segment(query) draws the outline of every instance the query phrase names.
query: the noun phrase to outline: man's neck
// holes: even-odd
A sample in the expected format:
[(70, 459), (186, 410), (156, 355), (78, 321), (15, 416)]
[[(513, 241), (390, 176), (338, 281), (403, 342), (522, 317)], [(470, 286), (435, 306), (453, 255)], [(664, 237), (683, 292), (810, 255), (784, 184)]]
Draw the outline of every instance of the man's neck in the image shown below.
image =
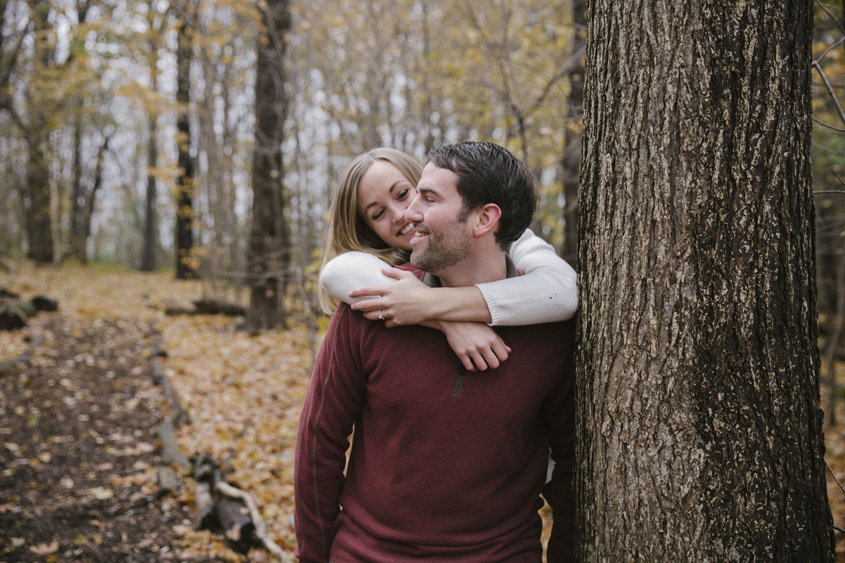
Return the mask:
[(501, 280), (507, 278), (507, 264), (504, 252), (497, 247), (496, 251), (477, 254), (436, 274), (444, 287), (461, 287)]

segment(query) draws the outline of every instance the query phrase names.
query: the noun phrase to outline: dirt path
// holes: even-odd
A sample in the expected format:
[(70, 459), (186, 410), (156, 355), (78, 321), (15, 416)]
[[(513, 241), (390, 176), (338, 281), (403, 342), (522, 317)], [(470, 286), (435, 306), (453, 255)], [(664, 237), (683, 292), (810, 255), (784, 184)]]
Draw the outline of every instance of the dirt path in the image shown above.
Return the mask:
[(165, 404), (160, 390), (152, 385), (147, 365), (146, 327), (133, 320), (100, 321), (76, 320), (55, 316), (40, 325), (44, 340), (31, 358), (31, 366), (20, 365), (0, 375), (0, 561), (150, 561), (169, 560), (216, 561), (221, 559), (194, 557), (180, 546), (178, 530), (194, 524), (187, 503), (172, 495), (160, 497), (154, 478), (159, 462), (154, 429), (164, 416), (159, 409)]

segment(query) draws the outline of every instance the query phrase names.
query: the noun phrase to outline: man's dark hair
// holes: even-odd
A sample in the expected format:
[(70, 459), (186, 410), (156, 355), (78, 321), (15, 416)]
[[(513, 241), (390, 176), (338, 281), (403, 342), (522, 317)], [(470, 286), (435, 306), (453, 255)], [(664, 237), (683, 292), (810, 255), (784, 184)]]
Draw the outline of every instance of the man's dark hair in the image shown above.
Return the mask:
[(440, 146), (429, 151), (427, 161), (438, 167), (450, 170), (458, 176), (457, 189), (464, 202), (460, 218), (463, 222), (470, 213), (489, 203), (498, 204), (502, 213), (495, 239), (503, 249), (507, 250), (510, 244), (518, 238), (530, 224), (537, 205), (537, 193), (533, 175), (523, 162), (506, 149), (496, 144), (484, 142), (465, 142), (457, 144)]

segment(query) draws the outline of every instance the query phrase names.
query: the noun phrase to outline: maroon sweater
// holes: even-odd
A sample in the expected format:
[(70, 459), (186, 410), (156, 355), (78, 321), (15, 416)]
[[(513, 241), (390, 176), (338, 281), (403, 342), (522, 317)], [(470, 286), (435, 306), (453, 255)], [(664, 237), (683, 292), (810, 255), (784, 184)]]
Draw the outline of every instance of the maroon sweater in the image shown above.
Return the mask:
[[(416, 325), (389, 329), (342, 304), (335, 314), (321, 348), (300, 419), (295, 470), (297, 556), (304, 562), (393, 562), (416, 558), (431, 561), (542, 561), (540, 494), (545, 479), (549, 447), (557, 464), (554, 474), (555, 520), (548, 555), (548, 562), (571, 561), (574, 548), (574, 497), (572, 487), (574, 444), (574, 321), (519, 327), (502, 327), (497, 330), (514, 352), (497, 370), (465, 373), (441, 332)], [(345, 478), (345, 454), (354, 424), (354, 442)]]

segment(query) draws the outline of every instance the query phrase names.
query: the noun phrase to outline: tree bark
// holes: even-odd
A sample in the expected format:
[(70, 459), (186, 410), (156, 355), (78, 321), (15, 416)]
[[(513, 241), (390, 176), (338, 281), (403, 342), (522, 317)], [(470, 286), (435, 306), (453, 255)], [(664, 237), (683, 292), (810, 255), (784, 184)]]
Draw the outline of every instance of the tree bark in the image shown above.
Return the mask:
[(184, 13), (180, 13), (177, 34), (177, 102), (180, 106), (177, 121), (178, 163), (176, 214), (176, 279), (191, 279), (195, 277), (197, 268), (193, 248), (193, 228), (194, 212), (193, 207), (194, 185), (194, 176), (193, 161), (190, 154), (191, 144), (190, 117), (190, 73), (192, 54), (192, 41)]
[[(158, 109), (154, 107), (149, 107), (148, 126), (149, 134), (147, 152), (147, 183), (145, 197), (145, 211), (142, 259), (140, 266), (141, 271), (150, 272), (156, 269), (156, 255), (159, 245), (158, 232), (157, 199), (157, 169), (158, 164), (157, 131)], [(150, 76), (150, 88), (156, 92), (159, 84), (158, 75), (158, 51), (161, 38), (161, 25), (157, 20), (156, 13), (153, 0), (148, 0), (149, 50), (150, 54), (148, 63)]]
[(147, 182), (145, 198), (145, 210), (144, 231), (142, 260), (140, 268), (141, 271), (150, 272), (156, 270), (156, 250), (158, 245), (156, 208), (157, 190), (155, 171), (157, 164), (156, 119), (154, 114), (149, 116), (149, 129), (147, 170)]
[(25, 134), (28, 156), (26, 171), (26, 195), (25, 199), (28, 242), (28, 258), (40, 263), (52, 263), (54, 256), (54, 249), (52, 233), (51, 195), (46, 150), (47, 141), (44, 135), (44, 126), (39, 125), (40, 121), (34, 118), (34, 122), (30, 124)]
[(284, 123), (287, 112), (287, 101), (284, 91), (286, 77), (283, 63), (290, 23), (289, 0), (268, 0), (262, 14), (263, 28), (258, 41), (257, 73), (255, 90), (256, 116), (255, 142), (253, 166), (253, 212), (249, 251), (249, 271), (251, 283), (251, 300), (246, 322), (249, 330), (254, 331), (284, 327), (285, 317), (283, 300), (287, 267), (289, 262), (289, 240), (282, 183), (284, 176), (281, 148)]
[[(28, 245), (28, 257), (36, 262), (49, 263), (54, 259), (54, 248), (52, 234), (51, 194), (47, 156), (48, 129), (45, 116), (34, 97), (39, 94), (30, 90), (27, 94), (32, 114), (24, 128), (24, 137), (28, 153), (26, 172), (26, 186), (25, 203)], [(48, 37), (51, 24), (49, 23), (50, 3), (43, 0), (39, 0), (31, 4), (30, 15), (33, 25), (36, 60), (40, 68), (46, 68), (52, 64), (51, 50)]]
[(834, 561), (833, 526), (826, 492), (822, 419), (819, 396), (812, 188), (810, 155), (812, 3), (706, 0), (695, 3), (589, 0), (585, 92), (585, 133), (581, 167), (579, 250), (581, 301), (577, 382), (577, 476), (579, 559), (585, 561)]
[(105, 153), (109, 150), (110, 136), (104, 136), (102, 143), (99, 147), (95, 163), (93, 182), (90, 192), (86, 195), (82, 217), (82, 223), (79, 235), (79, 258), (83, 264), (87, 264), (87, 242), (91, 233), (91, 226), (96, 204), (96, 198), (98, 192), (102, 186)]
[(73, 126), (73, 153), (72, 176), (71, 199), (69, 207), (69, 254), (73, 259), (82, 260), (82, 245), (81, 240), (82, 220), (84, 205), (83, 201), (82, 170), (82, 134), (81, 103), (76, 104)]

